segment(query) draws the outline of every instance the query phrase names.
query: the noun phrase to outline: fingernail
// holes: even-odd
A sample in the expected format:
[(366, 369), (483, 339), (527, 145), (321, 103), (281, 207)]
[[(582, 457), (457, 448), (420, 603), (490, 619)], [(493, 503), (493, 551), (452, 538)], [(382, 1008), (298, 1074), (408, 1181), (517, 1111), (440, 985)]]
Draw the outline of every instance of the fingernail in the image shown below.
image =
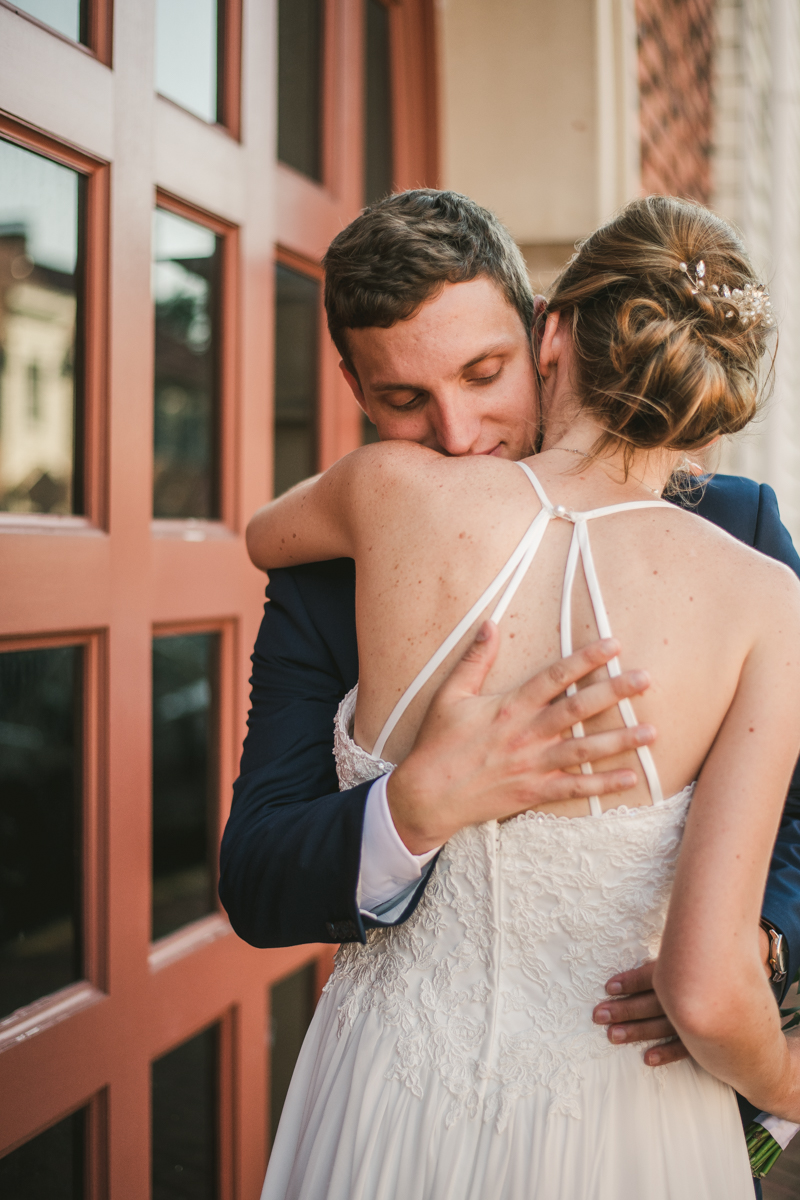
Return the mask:
[(634, 686), (639, 687), (645, 686), (649, 682), (649, 677), (646, 671), (640, 670), (635, 670), (631, 672), (631, 680)]
[(613, 1027), (610, 1031), (610, 1040), (615, 1043), (623, 1043), (626, 1039), (626, 1034), (624, 1028), (620, 1027)]
[(659, 1053), (655, 1052), (651, 1052), (647, 1057), (647, 1064), (651, 1066), (655, 1066), (661, 1063), (662, 1057)]
[(606, 991), (610, 994), (614, 995), (622, 993), (622, 986), (620, 982), (616, 981), (611, 981), (606, 986)]
[(603, 654), (615, 654), (619, 652), (619, 643), (615, 637), (604, 637), (600, 644)]
[(609, 1024), (611, 1020), (611, 1015), (610, 1010), (603, 1008), (596, 1010), (594, 1016), (595, 1022), (599, 1024)]
[(655, 728), (650, 725), (642, 725), (637, 729), (636, 736), (636, 741), (640, 744), (644, 744), (654, 740), (656, 733)]
[(481, 625), (476, 635), (475, 640), (476, 642), (481, 643), (489, 639), (490, 633), (490, 625), (488, 621), (484, 621)]

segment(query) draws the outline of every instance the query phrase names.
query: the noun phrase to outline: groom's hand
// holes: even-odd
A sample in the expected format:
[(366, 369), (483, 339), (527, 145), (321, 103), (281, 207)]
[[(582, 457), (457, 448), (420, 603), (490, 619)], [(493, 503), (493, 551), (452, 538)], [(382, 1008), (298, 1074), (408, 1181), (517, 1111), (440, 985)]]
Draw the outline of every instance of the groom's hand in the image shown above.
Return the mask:
[(672, 1063), (688, 1057), (688, 1053), (665, 1014), (653, 988), (653, 976), (655, 965), (655, 959), (637, 968), (612, 977), (605, 986), (610, 997), (621, 997), (603, 1001), (594, 1008), (593, 1017), (595, 1023), (606, 1026), (608, 1039), (616, 1045), (663, 1039), (672, 1039), (664, 1044), (648, 1049), (644, 1056), (645, 1064), (655, 1067)]
[[(650, 1066), (665, 1065), (689, 1057), (688, 1052), (677, 1036), (674, 1028), (669, 1022), (653, 989), (653, 976), (656, 963), (652, 960), (635, 969), (614, 976), (605, 984), (609, 997), (623, 997), (603, 1001), (594, 1008), (593, 1017), (595, 1023), (606, 1026), (608, 1039), (616, 1045), (669, 1038), (669, 1042), (649, 1049), (644, 1056), (645, 1063)], [(769, 965), (770, 944), (767, 933), (760, 927), (758, 933), (761, 960), (767, 977), (771, 977), (772, 971)]]
[(487, 620), (465, 656), (434, 695), (411, 752), (389, 778), (386, 795), (397, 832), (409, 850), (417, 856), (441, 845), (461, 828), (494, 819), (501, 820), (554, 801), (622, 791), (635, 786), (636, 774), (628, 768), (587, 775), (572, 772), (584, 762), (599, 761), (654, 741), (653, 726), (624, 727), (577, 739), (571, 736), (571, 727), (615, 706), (620, 699), (642, 693), (650, 684), (645, 671), (632, 671), (591, 684), (567, 698), (564, 689), (598, 670), (620, 651), (614, 638), (596, 642), (544, 669), (520, 687), (501, 694), (480, 693), (498, 650), (498, 628)]

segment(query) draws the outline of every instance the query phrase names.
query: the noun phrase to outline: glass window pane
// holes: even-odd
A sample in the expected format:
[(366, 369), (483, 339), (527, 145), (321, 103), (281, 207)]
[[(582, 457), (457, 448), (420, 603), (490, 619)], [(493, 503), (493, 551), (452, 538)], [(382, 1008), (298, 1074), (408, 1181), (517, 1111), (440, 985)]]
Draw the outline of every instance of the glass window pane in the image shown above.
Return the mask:
[(223, 6), (215, 0), (156, 0), (156, 91), (210, 123), (218, 121), (218, 76), (219, 12)]
[(364, 155), (364, 203), (369, 204), (391, 192), (393, 183), (392, 117), (389, 18), (388, 8), (378, 0), (366, 0), (365, 61), (365, 132)]
[(0, 1196), (9, 1200), (82, 1200), (84, 1192), (85, 1126), (86, 1110), (82, 1109), (53, 1126), (0, 1159)]
[(313, 1015), (315, 1004), (315, 966), (311, 964), (271, 987), (270, 995), (270, 1145), (274, 1139), (297, 1058)]
[(217, 1133), (218, 1028), (214, 1026), (179, 1046), (152, 1064), (152, 1200), (215, 1200), (218, 1194)]
[(315, 180), (321, 179), (323, 0), (280, 0), (278, 19), (278, 159)]
[(27, 13), (73, 40), (82, 42), (86, 41), (85, 31), (86, 4), (78, 0), (13, 0), (14, 6)]
[(276, 263), (275, 407), (274, 412), (274, 494), (278, 495), (301, 480), (313, 474), (316, 469), (317, 370), (320, 290), (318, 282)]
[(218, 516), (217, 477), (218, 351), (222, 239), (203, 226), (159, 209), (155, 212), (153, 282), (155, 313), (154, 462), (154, 516), (166, 518), (213, 518)]
[(81, 978), (79, 934), (80, 922), (81, 805), (80, 800), (81, 694), (81, 647), (70, 646), (1, 653), (0, 658), (0, 1017)]
[(76, 334), (80, 296), (79, 237), (82, 179), (75, 171), (0, 139), (0, 511), (66, 513), (81, 511), (75, 485), (77, 401), (76, 361), (79, 342)]
[(152, 936), (154, 940), (216, 909), (214, 889), (217, 843), (216, 834), (217, 790), (215, 778), (215, 721), (214, 708), (218, 655), (218, 634), (192, 634), (157, 638), (153, 642), (153, 691)]
[(376, 443), (380, 440), (378, 434), (377, 428), (363, 411), (361, 424), (362, 430), (362, 444), (364, 445)]

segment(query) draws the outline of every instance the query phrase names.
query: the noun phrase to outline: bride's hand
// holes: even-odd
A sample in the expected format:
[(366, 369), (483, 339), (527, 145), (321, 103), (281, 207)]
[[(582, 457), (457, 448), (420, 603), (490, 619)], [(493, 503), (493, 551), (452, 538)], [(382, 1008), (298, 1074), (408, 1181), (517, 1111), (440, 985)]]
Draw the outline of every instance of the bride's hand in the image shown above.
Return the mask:
[(544, 669), (520, 687), (499, 695), (480, 693), (498, 650), (498, 628), (487, 620), (466, 654), (434, 696), (410, 754), (390, 776), (386, 790), (390, 811), (399, 836), (410, 851), (418, 855), (440, 846), (461, 828), (491, 820), (501, 820), (554, 801), (623, 791), (636, 785), (636, 772), (624, 768), (588, 775), (571, 773), (581, 762), (599, 761), (656, 740), (653, 726), (623, 727), (577, 739), (569, 735), (573, 726), (615, 706), (621, 697), (641, 694), (650, 684), (645, 671), (631, 671), (589, 685), (568, 698), (565, 689), (598, 669), (620, 652), (619, 643), (612, 639), (596, 642)]

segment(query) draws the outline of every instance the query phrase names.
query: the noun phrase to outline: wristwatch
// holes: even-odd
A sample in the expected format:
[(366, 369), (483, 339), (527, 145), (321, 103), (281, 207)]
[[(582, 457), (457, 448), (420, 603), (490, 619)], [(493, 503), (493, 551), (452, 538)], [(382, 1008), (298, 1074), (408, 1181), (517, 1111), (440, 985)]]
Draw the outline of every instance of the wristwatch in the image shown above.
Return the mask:
[(780, 997), (786, 977), (788, 968), (788, 953), (784, 936), (771, 925), (763, 916), (759, 922), (760, 926), (768, 934), (770, 946), (769, 945), (768, 964), (772, 973), (770, 979), (773, 989), (779, 999)]

